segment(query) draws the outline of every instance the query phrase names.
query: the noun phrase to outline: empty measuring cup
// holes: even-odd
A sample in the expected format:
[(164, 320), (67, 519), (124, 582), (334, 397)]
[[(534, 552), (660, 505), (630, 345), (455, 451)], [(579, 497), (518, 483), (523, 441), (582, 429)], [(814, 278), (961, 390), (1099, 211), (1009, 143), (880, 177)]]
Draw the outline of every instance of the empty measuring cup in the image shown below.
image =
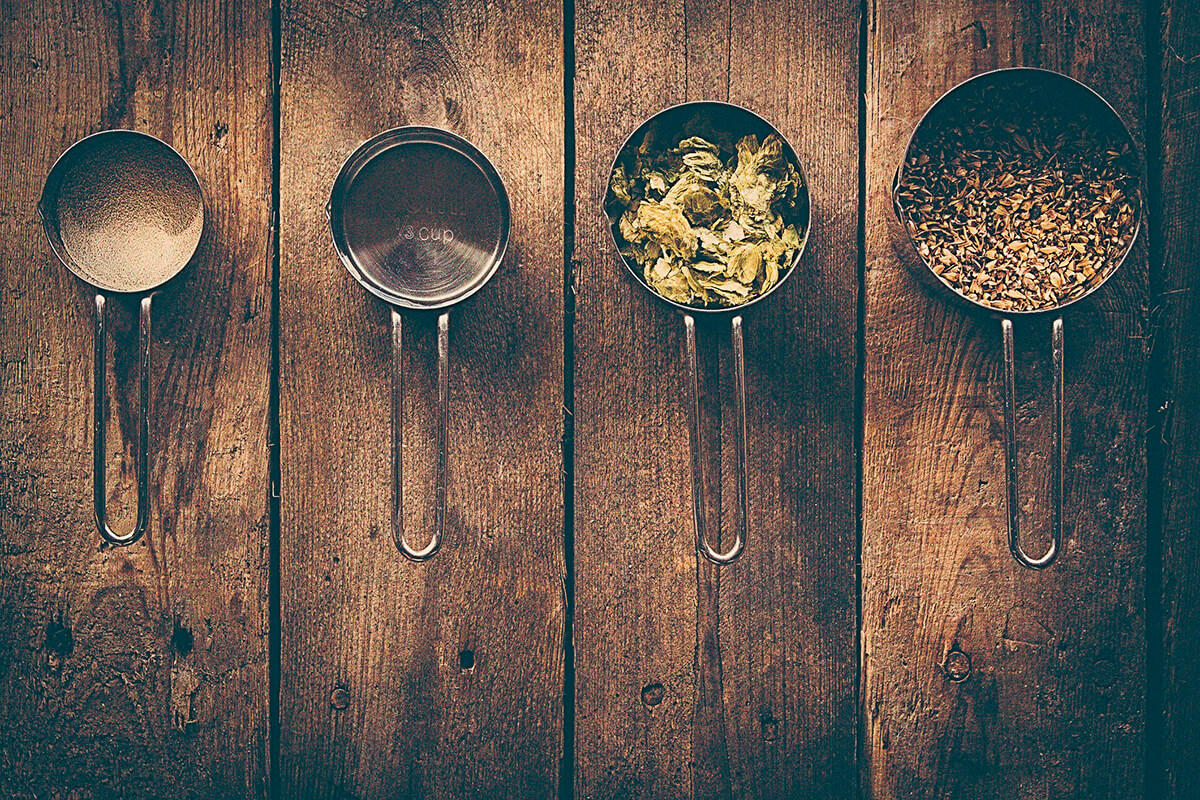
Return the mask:
[[(452, 133), (431, 127), (407, 126), (385, 131), (359, 146), (344, 163), (334, 183), (327, 211), (335, 247), (343, 264), (367, 290), (391, 305), (392, 357), (391, 425), (392, 429), (393, 539), (402, 554), (415, 562), (427, 561), (439, 550), (444, 530), (446, 498), (449, 309), (479, 291), (495, 273), (506, 250), (511, 223), (508, 195), (496, 168), (472, 144)], [(436, 438), (435, 528), (427, 544), (418, 550), (408, 543), (403, 530), (402, 456), (402, 316), (402, 312), (438, 311), (438, 415)]]

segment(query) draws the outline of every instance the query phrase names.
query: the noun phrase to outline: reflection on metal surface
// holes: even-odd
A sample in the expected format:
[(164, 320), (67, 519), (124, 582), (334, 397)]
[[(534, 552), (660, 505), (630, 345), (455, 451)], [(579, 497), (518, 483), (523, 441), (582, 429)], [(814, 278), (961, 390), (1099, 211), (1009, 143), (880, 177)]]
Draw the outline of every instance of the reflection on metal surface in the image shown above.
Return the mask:
[(368, 290), (399, 307), (414, 309), (441, 308), (461, 302), (485, 284), (499, 264), (507, 242), (510, 222), (507, 195), (496, 171), (478, 151), (460, 138), (441, 130), (415, 127), (391, 130), (365, 143), (345, 162), (334, 186), (330, 203), (330, 219), (335, 245), (343, 262)]
[[(503, 257), (509, 237), (510, 211), (507, 193), (498, 173), (482, 153), (460, 137), (439, 129), (414, 126), (389, 130), (364, 143), (345, 161), (335, 181), (328, 209), (333, 240), (342, 263), (367, 290), (392, 304), (392, 525), (394, 542), (403, 555), (416, 563), (430, 560), (440, 548), (445, 522), (447, 465), (449, 308), (473, 295), (493, 276)], [(403, 358), (403, 319), (399, 309), (418, 310), (447, 309), (438, 315), (438, 417), (436, 433), (435, 524), (427, 544), (414, 548), (405, 537), (403, 518)]]

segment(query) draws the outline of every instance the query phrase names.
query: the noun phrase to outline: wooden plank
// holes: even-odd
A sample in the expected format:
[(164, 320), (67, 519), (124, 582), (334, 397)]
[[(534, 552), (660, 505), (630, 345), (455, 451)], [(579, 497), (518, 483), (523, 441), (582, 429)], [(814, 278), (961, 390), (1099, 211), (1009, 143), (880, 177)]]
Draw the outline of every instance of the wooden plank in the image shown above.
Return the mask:
[[(265, 797), (267, 739), (268, 389), (269, 385), (271, 116), (269, 6), (213, 0), (203, 3), (5, 3), (0, 33), (5, 58), (0, 73), (0, 320), (0, 428), (0, 794), (6, 797)], [(111, 127), (130, 127), (165, 138), (191, 162), (206, 192), (206, 229), (199, 253), (183, 277), (156, 296), (153, 307), (151, 523), (144, 540), (126, 549), (101, 548), (92, 515), (91, 424), (92, 293), (53, 257), (34, 210), (53, 159), (83, 135)], [(120, 531), (134, 521), (133, 444), (137, 397), (132, 305), (110, 304), (110, 363), (116, 362), (108, 427), (110, 505)]]
[[(562, 742), (564, 577), (561, 457), (563, 341), (563, 125), (561, 7), (555, 2), (512, 5), (463, 2), (432, 4), (285, 2), (282, 9), (281, 311), (282, 589), (281, 778), (286, 797), (550, 797), (555, 793)], [(448, 518), (444, 549), (424, 566), (403, 561), (390, 537), (389, 310), (357, 284), (335, 255), (323, 209), (340, 163), (363, 139), (401, 124), (432, 124), (464, 135), (493, 160), (512, 196), (513, 224), (508, 254), (491, 284), (451, 314)], [(434, 374), (433, 320), (409, 318), (405, 413), (405, 498), (408, 528), (418, 537), (432, 525)]]
[[(1145, 238), (1090, 310), (1072, 311), (1066, 318), (1067, 433), (1065, 547), (1056, 565), (1041, 573), (1025, 572), (1007, 553), (999, 381), (1001, 374), (999, 325), (968, 316), (919, 288), (910, 269), (910, 248), (892, 214), (889, 185), (913, 125), (940, 93), (973, 74), (1003, 65), (1045, 66), (1080, 78), (1109, 98), (1140, 138), (1144, 111), (1143, 11), (1140, 3), (935, 3), (910, 1), (871, 5), (868, 30), (866, 143), (867, 189), (863, 527), (863, 786), (875, 798), (1134, 797), (1143, 791), (1145, 668), (1144, 576), (1147, 263)], [(1048, 531), (1049, 325), (1018, 329), (1019, 396), (1026, 519), (1030, 541), (1043, 541)]]
[(1200, 677), (1200, 643), (1194, 633), (1200, 628), (1200, 605), (1194, 593), (1200, 562), (1200, 489), (1194, 477), (1200, 464), (1200, 345), (1197, 335), (1200, 237), (1191, 221), (1200, 208), (1200, 189), (1195, 178), (1200, 171), (1200, 104), (1200, 32), (1193, 22), (1200, 9), (1194, 1), (1164, 1), (1161, 22), (1162, 58), (1161, 209), (1158, 216), (1161, 265), (1152, 288), (1155, 317), (1155, 379), (1151, 399), (1162, 432), (1151, 444), (1161, 463), (1161, 494), (1157, 511), (1161, 514), (1162, 536), (1161, 630), (1152, 631), (1150, 636), (1161, 636), (1159, 671), (1150, 678), (1161, 682), (1163, 707), (1150, 710), (1165, 715), (1162, 742), (1152, 741), (1150, 763), (1162, 769), (1150, 775), (1152, 796), (1183, 798), (1200, 796), (1200, 769), (1195, 758), (1200, 745), (1200, 699), (1194, 690)]
[[(575, 517), (577, 586), (576, 645), (576, 796), (583, 798), (800, 797), (846, 796), (853, 793), (855, 644), (854, 392), (857, 285), (856, 275), (858, 6), (850, 3), (588, 3), (577, 4), (576, 47), (576, 422)], [(611, 161), (624, 137), (648, 116), (671, 104), (694, 99), (730, 100), (765, 115), (793, 142), (808, 172), (816, 207), (809, 249), (790, 285), (746, 317), (749, 403), (750, 537), (746, 556), (723, 572), (697, 559), (693, 543), (681, 318), (641, 291), (624, 273), (600, 212)], [(707, 512), (712, 523), (733, 524), (732, 382), (728, 330), (702, 329), (710, 473), (721, 467), (725, 511), (714, 500)]]

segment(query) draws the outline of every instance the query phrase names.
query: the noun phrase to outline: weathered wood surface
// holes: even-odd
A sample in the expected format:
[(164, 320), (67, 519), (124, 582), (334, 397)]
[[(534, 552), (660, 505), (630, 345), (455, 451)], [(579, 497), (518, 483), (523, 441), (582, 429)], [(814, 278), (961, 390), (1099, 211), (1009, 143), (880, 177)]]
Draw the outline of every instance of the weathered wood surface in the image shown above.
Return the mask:
[[(282, 590), (281, 784), (284, 797), (553, 797), (557, 789), (562, 740), (564, 564), (560, 440), (563, 422), (563, 145), (562, 8), (555, 2), (507, 5), (284, 2), (282, 9), (280, 328), (281, 332)], [(434, 560), (419, 566), (402, 560), (390, 536), (389, 308), (366, 292), (336, 259), (323, 206), (341, 161), (364, 139), (401, 124), (432, 124), (461, 133), (494, 161), (510, 192), (514, 220), (508, 254), (492, 282), (451, 314), (448, 509), (444, 546)], [(409, 317), (406, 327), (405, 527), (418, 543), (432, 524), (435, 339), (432, 320)]]
[[(13, 798), (100, 797), (264, 797), (267, 783), (268, 405), (271, 271), (269, 239), (272, 136), (269, 4), (213, 1), (193, 4), (3, 3), (0, 36), (5, 53), (0, 82), (0, 545), (0, 795)], [(151, 526), (143, 541), (126, 549), (101, 548), (91, 512), (92, 293), (55, 259), (34, 212), (46, 174), (56, 157), (79, 137), (114, 126), (156, 134), (174, 146), (196, 169), (206, 196), (206, 229), (199, 253), (183, 277), (156, 296), (153, 308)], [(112, 302), (110, 345), (109, 469), (110, 505), (119, 531), (133, 524), (135, 423), (137, 408), (135, 305)]]
[(1152, 428), (1151, 452), (1159, 450), (1162, 481), (1154, 498), (1158, 503), (1162, 537), (1161, 630), (1150, 632), (1161, 640), (1157, 673), (1150, 675), (1162, 688), (1150, 713), (1163, 716), (1163, 740), (1150, 740), (1151, 796), (1186, 798), (1200, 796), (1200, 697), (1195, 690), (1200, 679), (1200, 605), (1195, 588), (1200, 570), (1200, 442), (1200, 342), (1196, 335), (1200, 285), (1200, 236), (1194, 221), (1200, 210), (1200, 30), (1195, 23), (1200, 7), (1196, 2), (1164, 2), (1160, 26), (1162, 49), (1161, 208), (1157, 217), (1161, 267), (1153, 287), (1156, 357), (1150, 399), (1158, 428)]
[[(856, 368), (857, 72), (859, 7), (849, 3), (579, 3), (576, 10), (576, 315), (575, 332), (576, 796), (581, 798), (778, 797), (850, 796), (854, 792), (855, 570), (854, 376)], [(697, 558), (693, 544), (682, 318), (639, 289), (621, 267), (600, 210), (609, 168), (620, 143), (643, 119), (672, 104), (697, 99), (725, 100), (747, 106), (776, 124), (795, 146), (811, 180), (815, 209), (810, 245), (792, 282), (746, 317), (750, 530), (747, 552), (737, 565), (720, 570)], [(721, 468), (724, 504), (707, 509), (711, 527), (720, 518), (727, 533), (734, 523), (731, 361), (727, 321), (699, 332), (704, 357), (709, 475)]]
[[(273, 63), (271, 3), (41, 3), (1, 1), (0, 9), (0, 577), (0, 793), (6, 797), (266, 797), (268, 778), (269, 423), (273, 188), (280, 193), (279, 331), (281, 440), (279, 797), (555, 797), (574, 797), (1191, 798), (1199, 793), (1197, 549), (1196, 211), (1198, 47), (1194, 2), (1163, 0), (1161, 17), (1133, 2), (777, 2), (575, 3), (573, 32), (559, 2), (278, 2), (281, 62)], [(889, 183), (912, 125), (943, 90), (982, 70), (1021, 64), (1061, 69), (1102, 91), (1149, 146), (1151, 234), (1093, 306), (1067, 315), (1067, 547), (1054, 568), (1029, 574), (1009, 559), (1005, 538), (998, 326), (929, 297), (911, 277), (909, 246), (891, 217)], [(799, 275), (746, 319), (750, 431), (750, 545), (739, 565), (717, 571), (693, 552), (682, 322), (624, 275), (599, 212), (609, 164), (624, 136), (654, 111), (693, 99), (731, 100), (767, 116), (795, 145), (813, 183), (814, 229)], [(513, 198), (510, 254), (491, 285), (451, 315), (450, 518), (443, 553), (424, 567), (401, 561), (389, 538), (388, 313), (336, 261), (323, 209), (337, 168), (359, 141), (406, 122), (438, 125), (465, 135), (494, 160)], [(206, 192), (207, 231), (195, 264), (154, 300), (152, 528), (142, 545), (101, 549), (91, 513), (91, 293), (54, 259), (33, 210), (52, 160), (82, 135), (116, 126), (160, 135), (196, 168)], [(1031, 550), (1047, 534), (1049, 335), (1041, 326), (1018, 329), (1024, 510)], [(432, 319), (407, 323), (406, 504), (410, 531), (432, 525), (434, 364)], [(726, 326), (701, 328), (710, 486), (709, 524), (733, 525), (732, 370)], [(123, 530), (133, 521), (134, 306), (112, 304), (109, 501)], [(563, 718), (567, 564), (576, 567), (575, 667)], [(563, 452), (564, 360), (573, 367), (575, 431)], [(565, 175), (565, 87), (573, 87), (575, 172)], [(574, 241), (564, 265), (564, 180), (575, 192)], [(858, 247), (858, 169), (865, 169), (865, 250)], [(564, 279), (578, 292), (574, 328), (564, 328)], [(280, 130), (272, 126), (272, 79), (281, 73)], [(273, 136), (282, 138), (280, 183), (272, 185)], [(862, 486), (856, 485), (856, 426), (862, 425)], [(862, 492), (861, 551), (856, 551), (856, 491)]]
[[(1147, 265), (1145, 239), (1091, 308), (1071, 312), (1066, 319), (1067, 432), (1065, 546), (1056, 565), (1042, 573), (1026, 572), (1008, 556), (1005, 524), (999, 324), (965, 314), (922, 291), (910, 271), (911, 249), (893, 218), (889, 185), (912, 127), (942, 92), (979, 71), (1010, 65), (1044, 66), (1074, 75), (1107, 96), (1141, 140), (1144, 112), (1143, 8), (1131, 3), (940, 4), (896, 1), (870, 4), (867, 45), (864, 444), (862, 562), (862, 784), (875, 798), (1128, 798), (1143, 793), (1145, 666), (1144, 582)], [(1018, 394), (1027, 542), (1043, 542), (1048, 532), (1049, 325), (1018, 329)]]

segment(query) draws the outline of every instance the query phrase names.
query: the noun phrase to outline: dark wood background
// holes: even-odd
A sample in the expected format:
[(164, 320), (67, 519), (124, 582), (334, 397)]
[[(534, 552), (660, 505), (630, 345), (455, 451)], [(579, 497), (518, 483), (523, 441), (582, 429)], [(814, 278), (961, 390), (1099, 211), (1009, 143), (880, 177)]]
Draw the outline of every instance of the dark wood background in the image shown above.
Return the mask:
[[(1200, 797), (1200, 485), (1200, 267), (1200, 2), (1011, 2), (636, 0), (58, 2), (0, 1), (0, 754), (0, 795), (15, 798), (1115, 798)], [(1146, 156), (1149, 222), (1132, 258), (1091, 307), (1067, 316), (1067, 528), (1061, 560), (1045, 573), (1026, 573), (1006, 554), (998, 329), (936, 301), (915, 284), (887, 196), (890, 180), (912, 125), (943, 90), (980, 71), (1017, 64), (1053, 68), (1089, 82), (1124, 115)], [(751, 535), (744, 559), (719, 571), (693, 552), (681, 322), (625, 278), (598, 210), (613, 153), (630, 130), (661, 107), (692, 99), (730, 100), (767, 116), (793, 142), (808, 172), (816, 211), (800, 274), (746, 319)], [(358, 142), (403, 123), (438, 125), (468, 137), (496, 163), (513, 201), (512, 244), (496, 280), (451, 315), (449, 507), (446, 548), (425, 566), (402, 562), (389, 537), (388, 314), (336, 261), (323, 210), (334, 174)], [(54, 259), (37, 222), (35, 203), (54, 158), (81, 136), (120, 126), (164, 137), (193, 164), (205, 189), (209, 223), (196, 262), (155, 300), (151, 533), (130, 549), (101, 548), (91, 518), (91, 294)], [(430, 319), (408, 324), (405, 511), (410, 529), (431, 525), (435, 343)], [(1046, 536), (1049, 330), (1018, 328), (1024, 507), (1033, 541)], [(133, 517), (134, 307), (116, 303), (109, 384), (110, 501), (125, 526)], [(708, 471), (722, 474), (706, 513), (714, 525), (733, 524), (729, 331), (701, 328)]]

